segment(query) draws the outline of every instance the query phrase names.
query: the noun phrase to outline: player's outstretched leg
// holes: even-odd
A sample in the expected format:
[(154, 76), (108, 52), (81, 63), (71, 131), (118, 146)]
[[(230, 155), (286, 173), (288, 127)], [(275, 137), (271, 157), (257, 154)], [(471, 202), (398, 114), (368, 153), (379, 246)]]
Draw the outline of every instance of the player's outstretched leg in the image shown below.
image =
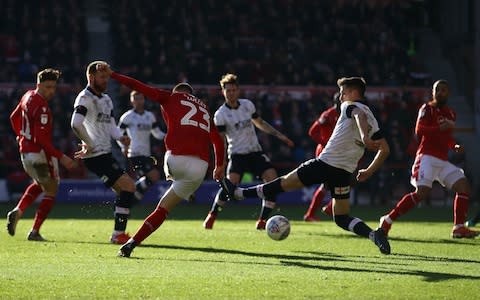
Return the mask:
[(376, 230), (372, 232), (373, 234), (373, 240), (375, 244), (379, 249), (382, 254), (387, 254), (387, 255), (391, 253), (391, 248), (386, 235), (383, 229), (381, 228), (377, 228)]
[(223, 178), (222, 180), (218, 180), (217, 182), (224, 193), (226, 198), (226, 200), (230, 201), (235, 200), (240, 200), (236, 198), (235, 197), (235, 192), (236, 186), (227, 178)]

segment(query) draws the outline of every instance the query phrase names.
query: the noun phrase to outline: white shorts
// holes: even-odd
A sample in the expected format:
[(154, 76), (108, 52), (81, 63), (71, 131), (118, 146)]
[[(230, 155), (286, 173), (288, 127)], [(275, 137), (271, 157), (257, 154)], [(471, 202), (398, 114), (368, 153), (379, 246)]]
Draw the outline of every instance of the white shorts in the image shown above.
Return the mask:
[(465, 177), (464, 172), (461, 168), (457, 167), (448, 161), (442, 160), (430, 155), (418, 155), (412, 167), (412, 172), (411, 183), (414, 187), (425, 186), (432, 187), (433, 181), (438, 181), (441, 185), (450, 189), (459, 180)]
[(37, 153), (33, 152), (27, 153), (21, 153), (21, 159), (24, 169), (29, 176), (38, 183), (41, 184), (48, 182), (52, 179), (59, 180), (59, 176), (58, 159), (54, 157), (47, 157), (43, 150)]
[(205, 177), (208, 167), (208, 163), (198, 157), (181, 155), (173, 155), (170, 151), (166, 151), (164, 158), (164, 170), (167, 180), (172, 180), (173, 182), (171, 187), (178, 196), (188, 200), (192, 193), (196, 191), (203, 181)]

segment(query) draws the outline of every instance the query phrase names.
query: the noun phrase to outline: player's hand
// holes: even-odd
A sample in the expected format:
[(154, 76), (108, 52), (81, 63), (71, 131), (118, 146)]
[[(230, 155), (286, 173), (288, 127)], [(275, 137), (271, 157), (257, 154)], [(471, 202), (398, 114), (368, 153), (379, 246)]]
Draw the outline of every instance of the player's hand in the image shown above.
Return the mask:
[(460, 154), (464, 154), (465, 153), (465, 149), (462, 145), (456, 144), (454, 147), (453, 151)]
[(131, 141), (130, 137), (124, 135), (119, 138), (120, 143), (125, 146), (126, 149), (127, 147), (127, 150), (129, 146)]
[(80, 159), (84, 157), (89, 153), (91, 152), (91, 147), (84, 143), (82, 143), (78, 145), (82, 148), (80, 150), (75, 152), (74, 154), (74, 158), (76, 159)]
[(216, 166), (213, 171), (213, 179), (218, 181), (219, 180), (223, 179), (225, 172), (225, 165), (223, 165), (219, 167)]
[(280, 138), (281, 142), (282, 141), (290, 147), (293, 147), (294, 146), (294, 142), (284, 135), (281, 135)]
[(103, 63), (99, 63), (96, 65), (96, 69), (101, 72), (106, 72), (109, 76), (113, 73), (112, 69), (111, 69), (109, 64), (105, 63), (101, 62)]
[(79, 166), (78, 165), (77, 161), (76, 161), (65, 155), (64, 155), (60, 158), (60, 162), (66, 169), (70, 170), (75, 168)]
[(359, 169), (356, 178), (358, 182), (363, 182), (367, 180), (372, 174), (366, 169)]
[(455, 122), (451, 120), (443, 118), (439, 123), (439, 127), (441, 131), (448, 129), (453, 128), (451, 129), (455, 128)]
[(378, 150), (380, 146), (380, 142), (376, 141), (373, 140), (368, 137), (365, 137), (363, 140), (365, 147), (366, 148), (371, 151), (378, 151)]

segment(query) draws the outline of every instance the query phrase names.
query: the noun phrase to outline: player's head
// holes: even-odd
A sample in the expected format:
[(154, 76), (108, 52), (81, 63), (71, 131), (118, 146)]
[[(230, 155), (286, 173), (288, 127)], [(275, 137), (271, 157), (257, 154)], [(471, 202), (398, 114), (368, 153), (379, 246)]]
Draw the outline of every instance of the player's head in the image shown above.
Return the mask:
[(237, 100), (239, 96), (239, 85), (237, 76), (233, 74), (229, 73), (228, 73), (224, 75), (223, 75), (220, 81), (220, 85), (222, 89), (222, 93), (227, 101), (232, 102), (238, 101)]
[(185, 82), (180, 82), (182, 83), (178, 83), (172, 90), (173, 93), (182, 93), (193, 94), (193, 89), (191, 85)]
[(106, 72), (97, 70), (97, 64), (102, 63), (107, 63), (104, 61), (93, 61), (87, 66), (86, 75), (88, 82), (89, 86), (97, 92), (102, 93), (106, 91), (109, 78), (108, 74)]
[(432, 93), (433, 99), (439, 104), (437, 105), (442, 105), (446, 104), (449, 96), (449, 86), (447, 81), (445, 80), (438, 80), (433, 84)]
[(362, 77), (344, 77), (337, 80), (337, 84), (340, 89), (340, 101), (354, 101), (359, 100), (364, 98), (365, 91), (366, 87), (366, 80)]
[(130, 101), (133, 108), (137, 111), (143, 111), (144, 109), (144, 105), (145, 99), (144, 95), (140, 93), (137, 91), (133, 90), (130, 94)]
[(58, 80), (61, 74), (59, 70), (49, 68), (41, 71), (37, 74), (37, 92), (44, 97), (47, 101), (53, 98), (55, 94)]

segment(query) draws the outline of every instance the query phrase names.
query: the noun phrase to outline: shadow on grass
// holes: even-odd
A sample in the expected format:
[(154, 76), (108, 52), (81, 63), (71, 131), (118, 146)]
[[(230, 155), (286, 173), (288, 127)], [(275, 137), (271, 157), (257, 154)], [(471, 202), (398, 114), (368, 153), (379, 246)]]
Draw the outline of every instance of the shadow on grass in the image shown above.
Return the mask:
[(430, 282), (436, 282), (455, 279), (466, 280), (476, 280), (480, 279), (480, 276), (476, 276), (456, 274), (434, 272), (422, 271), (402, 270), (394, 269), (385, 270), (371, 269), (365, 269), (345, 267), (335, 266), (331, 266), (309, 265), (301, 262), (287, 261), (282, 261), (281, 263), (286, 266), (293, 266), (297, 267), (315, 269), (327, 271), (344, 271), (348, 272), (371, 273), (384, 273), (388, 275), (404, 275), (417, 276), (422, 277), (425, 281)]
[[(204, 247), (193, 247), (169, 245), (158, 245), (147, 244), (139, 246), (141, 248), (149, 248), (179, 250), (192, 251), (196, 251), (208, 253), (216, 253), (238, 255), (242, 255), (252, 257), (279, 259), (282, 265), (331, 271), (342, 271), (372, 273), (383, 273), (387, 275), (410, 275), (422, 277), (425, 281), (432, 282), (455, 279), (464, 279), (479, 280), (480, 276), (463, 275), (459, 274), (422, 271), (408, 270), (401, 270), (397, 268), (390, 268), (393, 266), (407, 265), (405, 264), (392, 263), (391, 261), (379, 261), (378, 257), (356, 256), (353, 259), (336, 254), (317, 252), (308, 252), (315, 256), (297, 255), (291, 255), (251, 252), (239, 250)], [(480, 263), (480, 261), (459, 259), (444, 257), (432, 257), (419, 255), (399, 254), (395, 254), (384, 258), (412, 259), (428, 261), (454, 262), (461, 263)], [(374, 264), (375, 268), (354, 268), (337, 266), (310, 265), (301, 261), (343, 262), (366, 263), (370, 263)], [(254, 264), (265, 264), (261, 262), (247, 262)], [(225, 263), (225, 260), (218, 260), (219, 263)], [(365, 258), (369, 258), (373, 261), (365, 261)], [(357, 259), (362, 257), (362, 262)]]
[[(391, 242), (410, 242), (414, 243), (433, 244), (439, 244), (443, 245), (447, 244), (458, 245), (462, 245), (470, 246), (468, 245), (476, 246), (480, 246), (480, 239), (452, 239), (454, 238), (446, 239), (418, 239), (414, 238), (394, 237), (389, 236), (388, 240)], [(349, 239), (356, 238), (363, 239), (365, 238), (350, 234), (341, 232), (337, 234), (327, 233), (322, 233), (318, 234), (319, 236), (332, 237), (339, 239)]]

